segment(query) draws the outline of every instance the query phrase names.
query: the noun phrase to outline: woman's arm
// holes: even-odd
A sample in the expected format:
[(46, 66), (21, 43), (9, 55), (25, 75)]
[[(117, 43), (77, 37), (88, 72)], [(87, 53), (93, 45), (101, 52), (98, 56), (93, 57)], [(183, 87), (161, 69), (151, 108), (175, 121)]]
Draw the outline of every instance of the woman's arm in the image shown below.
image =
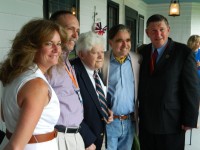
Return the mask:
[(20, 90), (17, 96), (17, 101), (20, 108), (21, 108), (20, 115), (17, 125), (16, 129), (13, 134), (9, 142), (5, 148), (7, 150), (23, 150), (26, 145), (31, 137), (36, 126), (40, 118), (45, 105), (47, 105), (49, 101), (48, 90), (48, 86), (45, 82), (45, 81), (40, 78), (36, 78), (26, 83)]

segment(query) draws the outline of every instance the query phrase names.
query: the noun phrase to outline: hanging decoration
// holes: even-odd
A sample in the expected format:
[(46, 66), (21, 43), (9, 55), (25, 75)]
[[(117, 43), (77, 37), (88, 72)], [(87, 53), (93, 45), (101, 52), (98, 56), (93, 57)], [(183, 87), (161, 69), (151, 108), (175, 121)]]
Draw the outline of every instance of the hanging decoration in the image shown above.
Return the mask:
[(95, 23), (95, 25), (94, 32), (100, 35), (102, 35), (106, 32), (107, 28), (107, 26), (102, 27), (102, 26), (101, 22), (97, 22), (99, 23)]
[(96, 19), (96, 17), (98, 14), (96, 11), (96, 6), (94, 6), (94, 10), (93, 19), (92, 31), (100, 35), (103, 35), (106, 31), (107, 30), (107, 26), (102, 27), (101, 19), (99, 18)]

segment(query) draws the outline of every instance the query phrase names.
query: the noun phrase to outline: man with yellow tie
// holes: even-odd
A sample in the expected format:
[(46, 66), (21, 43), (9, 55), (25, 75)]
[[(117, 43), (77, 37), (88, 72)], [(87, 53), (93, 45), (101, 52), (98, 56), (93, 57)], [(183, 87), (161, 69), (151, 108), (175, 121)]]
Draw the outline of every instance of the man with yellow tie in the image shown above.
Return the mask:
[(107, 131), (107, 150), (131, 150), (132, 142), (133, 142), (134, 134), (137, 134), (138, 129), (137, 128), (138, 125), (137, 120), (137, 97), (139, 73), (139, 63), (140, 57), (136, 53), (130, 52), (131, 46), (131, 32), (129, 28), (124, 25), (121, 24), (114, 26), (110, 29), (108, 37), (110, 46), (111, 46), (112, 50), (105, 53), (104, 65), (102, 69), (104, 83), (107, 84), (108, 89), (107, 98), (109, 103), (109, 107), (113, 112), (113, 117), (114, 121), (107, 125), (106, 129)]

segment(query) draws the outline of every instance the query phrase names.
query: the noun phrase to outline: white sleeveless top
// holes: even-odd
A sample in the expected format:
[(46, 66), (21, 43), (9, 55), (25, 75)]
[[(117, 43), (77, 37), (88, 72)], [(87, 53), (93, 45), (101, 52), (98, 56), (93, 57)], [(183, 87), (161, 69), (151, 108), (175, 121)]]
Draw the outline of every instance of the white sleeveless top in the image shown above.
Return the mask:
[(9, 84), (5, 86), (4, 91), (2, 98), (2, 102), (4, 118), (6, 126), (7, 129), (12, 133), (14, 132), (19, 118), (20, 113), (20, 109), (17, 103), (17, 96), (19, 91), (23, 86), (24, 84), (30, 80), (37, 78), (41, 78), (42, 79), (48, 84), (49, 88), (49, 93), (51, 98), (48, 104), (48, 105), (45, 106), (41, 116), (34, 130), (33, 135), (41, 134), (50, 132), (54, 130), (54, 126), (55, 126), (58, 120), (60, 113), (60, 108), (58, 99), (54, 91), (51, 87), (43, 74), (40, 69), (39, 70), (36, 64), (32, 69), (27, 71), (18, 77)]

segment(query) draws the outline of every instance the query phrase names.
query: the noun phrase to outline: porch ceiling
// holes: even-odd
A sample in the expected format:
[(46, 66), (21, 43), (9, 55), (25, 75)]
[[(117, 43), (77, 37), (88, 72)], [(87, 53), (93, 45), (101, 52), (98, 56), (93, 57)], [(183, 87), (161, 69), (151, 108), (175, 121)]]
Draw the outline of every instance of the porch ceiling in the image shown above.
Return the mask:
[[(170, 0), (143, 0), (145, 3), (150, 4), (158, 4), (165, 3), (169, 3), (172, 1)], [(182, 2), (200, 2), (200, 0), (179, 0), (180, 4)]]

